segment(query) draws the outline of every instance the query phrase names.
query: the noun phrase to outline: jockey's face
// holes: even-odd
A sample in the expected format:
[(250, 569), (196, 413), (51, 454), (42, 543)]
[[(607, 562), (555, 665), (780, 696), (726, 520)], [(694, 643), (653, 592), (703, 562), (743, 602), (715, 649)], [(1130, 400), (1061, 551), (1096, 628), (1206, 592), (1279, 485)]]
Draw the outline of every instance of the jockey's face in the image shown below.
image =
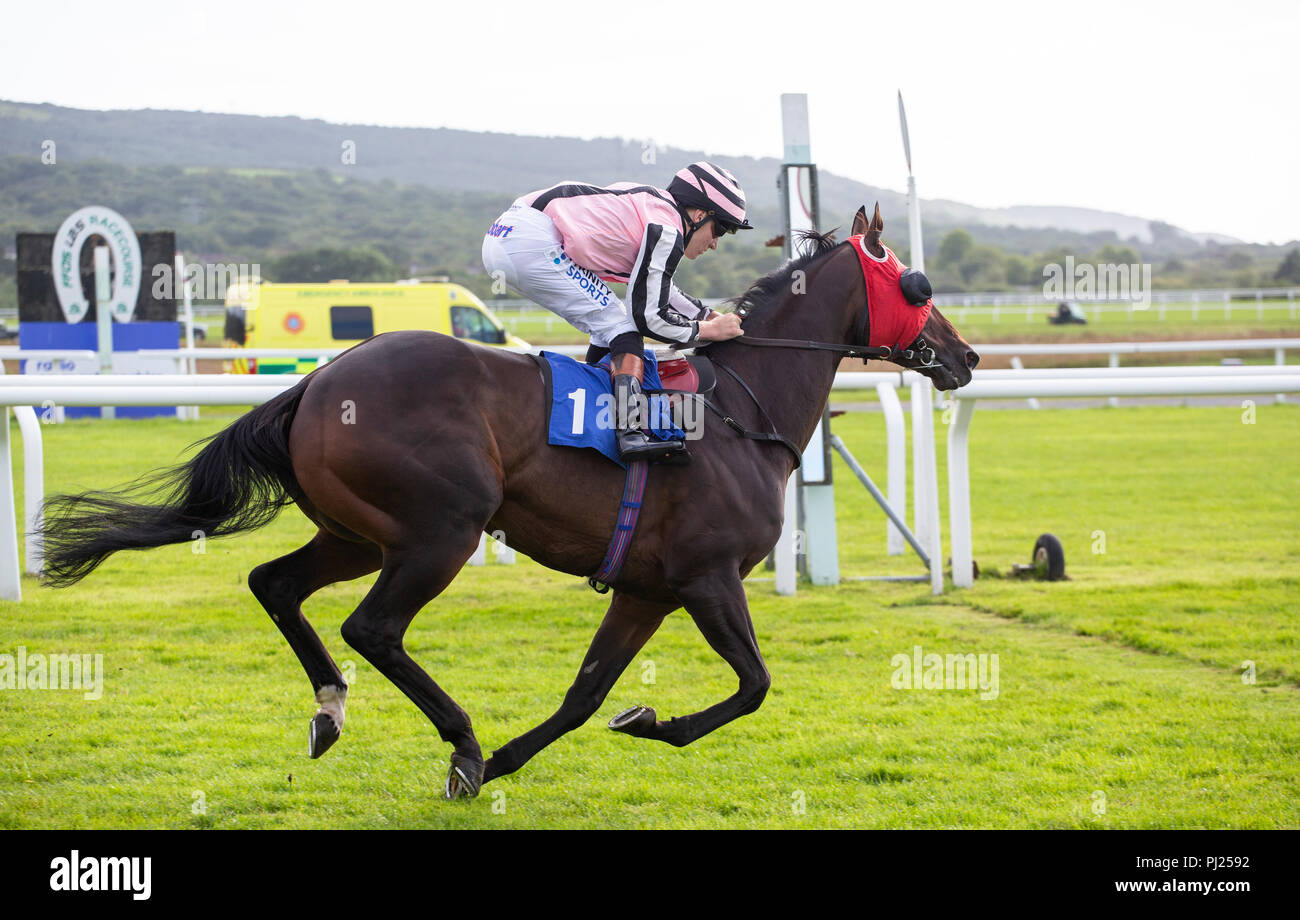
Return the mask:
[(693, 222), (705, 221), (692, 236), (685, 249), (684, 255), (687, 259), (694, 260), (707, 250), (716, 249), (718, 238), (715, 234), (715, 223), (710, 219), (706, 219), (703, 209), (693, 208), (686, 211)]

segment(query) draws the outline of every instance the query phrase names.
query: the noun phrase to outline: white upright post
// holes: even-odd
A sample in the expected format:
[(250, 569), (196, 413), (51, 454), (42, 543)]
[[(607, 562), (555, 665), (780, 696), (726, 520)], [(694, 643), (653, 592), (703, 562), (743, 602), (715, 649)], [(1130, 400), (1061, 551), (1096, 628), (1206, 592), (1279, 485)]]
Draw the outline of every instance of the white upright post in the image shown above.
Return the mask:
[[(906, 467), (906, 436), (903, 412), (894, 384), (882, 383), (877, 386), (877, 392), (885, 418), (887, 434), (887, 488), (890, 505), (901, 520), (906, 521), (907, 488)], [(906, 550), (902, 531), (886, 516), (888, 555), (900, 555)]]
[(790, 478), (785, 489), (783, 524), (781, 534), (774, 549), (775, 577), (776, 594), (784, 596), (794, 596), (797, 589), (797, 576), (795, 538), (796, 532), (798, 476), (796, 472)]
[[(930, 555), (932, 593), (942, 594), (943, 582), (934, 435), (932, 394), (929, 379), (920, 379), (912, 382), (913, 438), (913, 464), (916, 537)], [(898, 93), (900, 126), (908, 172), (908, 206), (911, 267), (923, 272), (925, 268), (923, 238), (919, 204), (910, 150), (910, 140), (901, 89)]]
[[(929, 400), (928, 382), (915, 379), (911, 382), (912, 448), (913, 507), (913, 532), (919, 543), (927, 547), (929, 542), (927, 529), (929, 520), (924, 457), (926, 450), (926, 427), (922, 421), (926, 414)], [(922, 382), (927, 383), (925, 387), (921, 386)]]
[[(834, 498), (829, 451), (829, 422), (826, 414), (803, 454), (802, 464), (797, 474), (803, 513), (804, 541), (795, 551), (806, 558), (806, 572), (813, 585), (833, 585), (839, 582), (838, 553)], [(807, 94), (781, 94), (784, 156), (782, 183), (785, 196), (787, 257), (795, 257), (794, 234), (801, 230), (817, 230), (818, 194), (811, 154)], [(809, 195), (805, 201), (800, 186), (803, 171), (809, 174)]]
[(4, 478), (0, 485), (0, 599), (14, 601), (22, 599), (12, 466), (10, 450), (9, 408), (5, 406), (0, 414), (0, 477)]
[[(94, 251), (94, 262), (98, 343), (99, 370), (100, 374), (113, 374), (113, 337), (111, 305), (111, 289), (109, 263), (110, 249), (105, 246), (97, 246)], [(101, 409), (101, 418), (110, 419), (115, 417), (114, 407), (104, 405)]]
[[(183, 319), (185, 331), (185, 346), (191, 353), (194, 348), (194, 320), (192, 290), (185, 273), (184, 255), (177, 251), (174, 262), (176, 278), (180, 279), (183, 301)], [(177, 407), (177, 417), (186, 420), (198, 421), (199, 411), (197, 406)], [(188, 356), (183, 363), (183, 372), (189, 374), (196, 373), (196, 360)]]
[(43, 534), (42, 530), (43, 488), (43, 440), (40, 423), (32, 406), (14, 406), (13, 410), (22, 434), (24, 451), (25, 511), (26, 532), (25, 547), (25, 570), (28, 574), (40, 575), (43, 570)]
[(959, 399), (953, 421), (948, 433), (948, 475), (950, 514), (950, 541), (953, 565), (953, 583), (955, 587), (971, 587), (974, 581), (969, 478), (968, 433), (976, 401), (972, 399)]
[(943, 590), (943, 566), (939, 512), (931, 382), (918, 374), (912, 383), (914, 484), (916, 512), (916, 537), (930, 557), (930, 566), (932, 594), (941, 594)]
[(919, 203), (912, 166), (909, 134), (903, 101), (900, 90), (898, 95), (900, 123), (908, 171), (908, 193), (907, 197), (910, 247), (911, 251), (910, 266), (921, 272), (925, 271), (923, 239)]

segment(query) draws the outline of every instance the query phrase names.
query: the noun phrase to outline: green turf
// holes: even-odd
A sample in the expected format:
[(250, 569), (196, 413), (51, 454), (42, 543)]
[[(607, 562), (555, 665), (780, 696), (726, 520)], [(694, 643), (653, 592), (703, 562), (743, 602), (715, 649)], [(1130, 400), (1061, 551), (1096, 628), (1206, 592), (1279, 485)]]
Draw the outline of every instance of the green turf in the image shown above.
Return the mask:
[[(662, 718), (704, 708), (733, 691), (736, 680), (683, 614), (671, 616), (610, 694), (597, 716), (471, 802), (445, 803), (438, 798), (449, 752), (421, 713), (339, 639), (338, 626), (363, 595), (369, 580), (327, 588), (306, 611), (345, 670), (356, 669), (344, 738), (320, 761), (305, 756), (310, 688), (294, 656), (243, 585), (250, 567), (301, 544), (312, 530), (295, 512), (243, 537), (120, 555), (76, 588), (53, 592), (25, 579), (25, 601), (0, 609), (0, 653), (102, 653), (106, 675), (102, 700), (73, 691), (0, 690), (0, 827), (1294, 827), (1300, 824), (1300, 654), (1296, 640), (1300, 506), (1292, 488), (1300, 449), (1300, 408), (1260, 404), (1250, 426), (1237, 408), (1122, 408), (1113, 411), (976, 411), (971, 444), (975, 554), (986, 574), (972, 587), (933, 598), (925, 585), (857, 582), (776, 598), (768, 581), (749, 584), (750, 605), (774, 686), (762, 708), (682, 750), (611, 733), (602, 724), (628, 704), (653, 704)], [(579, 582), (524, 561), (512, 569), (470, 568), (415, 621), (406, 643), (412, 654), (465, 706), (487, 750), (534, 726), (557, 707), (604, 609), (604, 601)], [(113, 485), (175, 458), (183, 446), (229, 420), (208, 416), (203, 422), (79, 422), (44, 428), (48, 490)], [(837, 501), (842, 571), (847, 575), (917, 572), (915, 558), (885, 556), (883, 518), (837, 459)], [(998, 655), (999, 691), (896, 689), (894, 658), (917, 647), (931, 653)], [(1035, 537), (1045, 530), (1061, 536), (1070, 581), (1050, 584), (987, 576), (1027, 560)], [(885, 445), (879, 414), (855, 413), (836, 419), (836, 429), (882, 486)]]

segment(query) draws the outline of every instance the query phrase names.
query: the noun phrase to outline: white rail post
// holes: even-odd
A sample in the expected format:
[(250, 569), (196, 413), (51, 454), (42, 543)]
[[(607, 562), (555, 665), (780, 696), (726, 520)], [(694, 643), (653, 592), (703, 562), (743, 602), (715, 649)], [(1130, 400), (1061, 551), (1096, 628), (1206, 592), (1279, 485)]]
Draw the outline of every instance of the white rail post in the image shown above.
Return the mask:
[[(94, 265), (98, 343), (99, 374), (113, 374), (113, 329), (109, 259), (110, 252), (108, 246), (97, 246), (94, 251)], [(102, 406), (101, 417), (105, 419), (115, 419), (115, 409), (111, 406)]]
[[(175, 252), (174, 269), (182, 289), (183, 317), (185, 332), (185, 348), (192, 353), (194, 348), (194, 324), (193, 301), (190, 280), (186, 277), (183, 253)], [(180, 419), (197, 421), (199, 417), (199, 410), (197, 406), (178, 406), (176, 412)], [(178, 360), (178, 372), (192, 374), (197, 372), (197, 360), (191, 356)]]
[(468, 564), (476, 566), (483, 566), (486, 562), (486, 557), (487, 535), (484, 533), (480, 535), (480, 540), (476, 549), (468, 561)]
[[(910, 385), (912, 436), (912, 468), (914, 509), (913, 514), (913, 532), (919, 542), (928, 548), (928, 534), (926, 530), (928, 524), (926, 482), (923, 463), (925, 430), (920, 418), (924, 415), (922, 390), (919, 385), (920, 380), (913, 380)], [(928, 387), (924, 394), (929, 396)]]
[(28, 574), (40, 575), (43, 570), (42, 508), (43, 502), (43, 439), (40, 423), (33, 408), (29, 406), (14, 406), (14, 414), (18, 421), (23, 440), (24, 451), (25, 515), (25, 569)]
[(932, 388), (929, 378), (918, 375), (912, 383), (914, 489), (916, 513), (916, 537), (926, 549), (930, 559), (932, 593), (941, 595), (943, 588), (943, 563), (941, 551), (933, 413)]
[(0, 428), (0, 474), (3, 478), (0, 488), (0, 599), (18, 602), (22, 599), (12, 467), (10, 444), (9, 410), (7, 406), (2, 411), (3, 419)]
[[(1118, 352), (1112, 351), (1109, 355), (1109, 367), (1114, 368), (1118, 368), (1120, 365)], [(1119, 404), (1118, 402), (1118, 398), (1113, 396), (1108, 399), (1108, 405), (1112, 408), (1117, 408)]]
[[(892, 383), (881, 383), (876, 386), (885, 419), (887, 434), (887, 486), (889, 502), (901, 520), (906, 520), (907, 487), (906, 466), (906, 434), (903, 412), (899, 398)], [(887, 533), (887, 554), (900, 556), (906, 549), (903, 534), (886, 515)]]
[[(1275, 364), (1280, 366), (1285, 365), (1285, 348), (1279, 347), (1275, 349)], [(1285, 404), (1286, 401), (1285, 394), (1279, 393), (1275, 395), (1275, 404)]]
[[(38, 576), (43, 570), (43, 548), (41, 530), (41, 513), (43, 502), (43, 441), (40, 423), (32, 406), (13, 406), (14, 416), (18, 421), (23, 440), (24, 451), (25, 545), (25, 571)], [(3, 362), (0, 360), (0, 377), (5, 373)], [(12, 500), (12, 474), (8, 487)]]
[(786, 485), (782, 531), (774, 550), (776, 594), (784, 596), (792, 596), (796, 594), (797, 586), (797, 566), (795, 541), (797, 518), (797, 496), (798, 480), (795, 472)]
[(948, 474), (950, 509), (950, 540), (953, 568), (953, 583), (955, 587), (971, 587), (974, 581), (969, 478), (968, 435), (976, 400), (959, 398), (955, 415), (948, 434)]

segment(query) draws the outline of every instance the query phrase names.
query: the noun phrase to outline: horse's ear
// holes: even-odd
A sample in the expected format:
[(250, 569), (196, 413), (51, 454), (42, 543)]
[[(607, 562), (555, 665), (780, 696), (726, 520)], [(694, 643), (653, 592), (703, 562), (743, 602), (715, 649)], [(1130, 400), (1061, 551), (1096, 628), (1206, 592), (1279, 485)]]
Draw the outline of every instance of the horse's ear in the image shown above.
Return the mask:
[(854, 217), (849, 235), (853, 236), (865, 234), (870, 224), (865, 210), (865, 206), (859, 208)]
[(884, 251), (880, 239), (884, 226), (877, 201), (874, 210), (874, 214), (864, 236), (864, 247), (878, 258), (884, 257)]

